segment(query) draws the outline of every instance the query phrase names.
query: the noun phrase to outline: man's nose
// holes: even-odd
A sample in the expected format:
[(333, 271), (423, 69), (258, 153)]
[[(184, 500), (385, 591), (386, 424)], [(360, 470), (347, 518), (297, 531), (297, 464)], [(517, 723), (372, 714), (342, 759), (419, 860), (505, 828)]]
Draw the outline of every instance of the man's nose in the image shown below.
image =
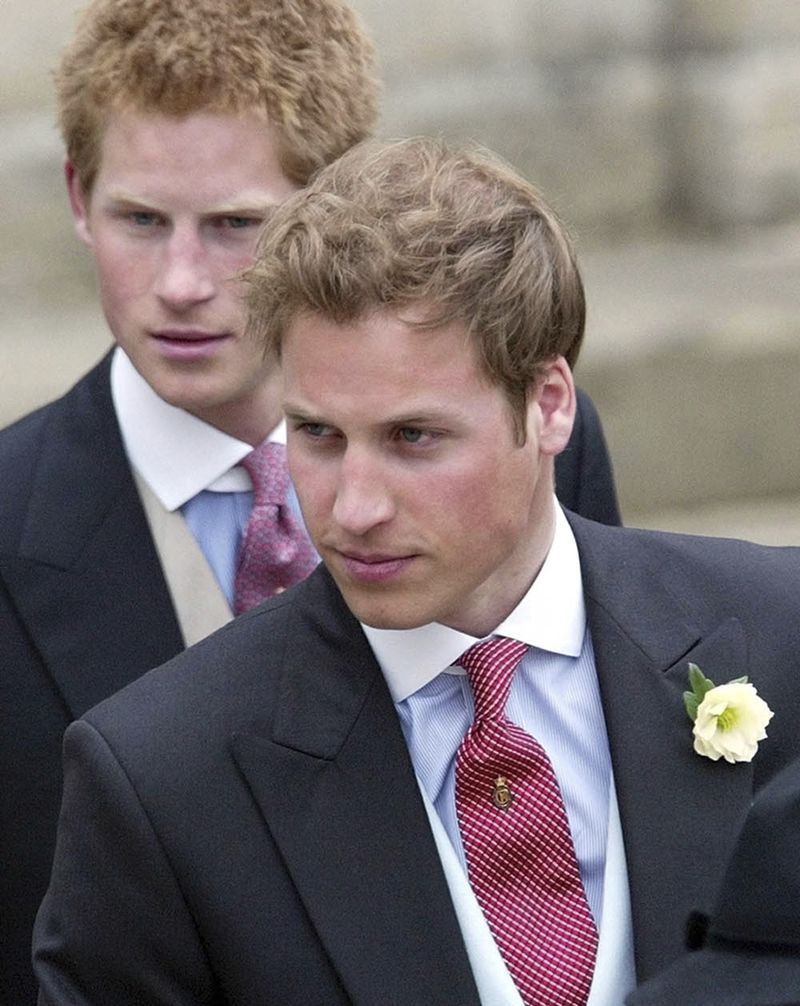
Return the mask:
[(339, 526), (350, 534), (361, 536), (391, 519), (396, 510), (386, 477), (379, 463), (369, 458), (365, 452), (347, 450), (344, 455), (340, 469), (336, 497), (333, 510), (333, 516)]
[(187, 231), (175, 230), (166, 245), (156, 281), (156, 294), (164, 303), (178, 310), (209, 300), (215, 294), (215, 284), (208, 253), (199, 235)]

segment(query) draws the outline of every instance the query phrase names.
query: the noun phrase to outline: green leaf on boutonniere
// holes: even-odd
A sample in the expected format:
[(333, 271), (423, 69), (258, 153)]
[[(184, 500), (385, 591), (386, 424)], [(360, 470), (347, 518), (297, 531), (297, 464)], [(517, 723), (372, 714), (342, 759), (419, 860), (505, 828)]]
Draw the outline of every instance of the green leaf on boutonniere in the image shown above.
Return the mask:
[[(691, 690), (683, 693), (684, 705), (691, 721), (696, 722), (698, 709), (706, 694), (715, 687), (714, 682), (707, 678), (696, 664), (689, 662), (688, 667), (688, 674)], [(728, 684), (745, 684), (749, 681), (747, 675), (726, 683)]]
[(688, 666), (690, 690), (683, 693), (684, 705), (691, 721), (696, 722), (698, 708), (706, 694), (714, 687), (714, 683), (706, 677), (697, 665), (690, 662)]

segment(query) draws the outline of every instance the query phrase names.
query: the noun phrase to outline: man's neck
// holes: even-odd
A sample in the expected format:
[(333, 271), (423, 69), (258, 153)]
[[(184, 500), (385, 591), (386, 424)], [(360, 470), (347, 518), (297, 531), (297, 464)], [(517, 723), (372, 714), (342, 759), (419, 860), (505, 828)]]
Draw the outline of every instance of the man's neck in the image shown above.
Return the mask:
[(480, 639), (491, 634), (517, 607), (536, 579), (550, 551), (555, 533), (556, 504), (550, 485), (545, 485), (541, 505), (537, 508), (541, 514), (534, 522), (532, 535), (527, 547), (517, 555), (513, 556), (476, 591), (472, 602), (449, 618), (446, 616), (440, 619), (441, 623), (455, 630)]

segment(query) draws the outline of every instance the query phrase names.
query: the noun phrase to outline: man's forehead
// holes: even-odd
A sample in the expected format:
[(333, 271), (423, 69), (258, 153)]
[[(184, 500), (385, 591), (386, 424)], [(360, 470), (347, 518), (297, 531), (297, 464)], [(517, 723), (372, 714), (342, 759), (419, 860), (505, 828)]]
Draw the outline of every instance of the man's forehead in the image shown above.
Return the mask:
[(412, 314), (403, 309), (381, 308), (350, 321), (338, 321), (321, 313), (308, 313), (296, 316), (285, 329), (282, 341), (282, 356), (285, 379), (313, 399), (318, 390), (334, 398), (338, 390), (358, 393), (371, 398), (383, 392), (416, 401), (425, 392), (425, 411), (438, 395), (447, 399), (459, 383), (494, 385), (486, 374), (474, 340), (460, 320), (429, 328), (422, 308)]
[(403, 425), (449, 428), (467, 421), (475, 411), (487, 408), (486, 390), (491, 398), (504, 396), (500, 388), (484, 375), (461, 325), (436, 332), (408, 325), (384, 311), (380, 317), (365, 318), (351, 326), (316, 316), (294, 324), (285, 343), (283, 356), (284, 408), (288, 416), (306, 422), (318, 422), (344, 428), (349, 425), (376, 430)]
[(119, 202), (152, 201), (157, 209), (159, 200), (187, 204), (202, 212), (215, 213), (250, 213), (262, 216), (296, 191), (297, 187), (286, 178), (278, 161), (272, 136), (264, 120), (256, 114), (239, 116), (228, 113), (200, 114), (177, 118), (155, 113), (128, 112), (109, 124), (104, 134), (100, 151), (98, 182), (108, 197)]
[(312, 307), (298, 309), (283, 327), (282, 346), (286, 346), (294, 335), (303, 337), (312, 332), (316, 335), (326, 333), (334, 344), (337, 336), (361, 338), (365, 339), (379, 331), (390, 331), (397, 339), (405, 341), (410, 337), (421, 346), (431, 343), (439, 336), (455, 340), (456, 346), (462, 348), (467, 355), (477, 356), (475, 340), (462, 318), (446, 316), (442, 309), (423, 301), (398, 305), (370, 305), (351, 312), (342, 309), (340, 316)]

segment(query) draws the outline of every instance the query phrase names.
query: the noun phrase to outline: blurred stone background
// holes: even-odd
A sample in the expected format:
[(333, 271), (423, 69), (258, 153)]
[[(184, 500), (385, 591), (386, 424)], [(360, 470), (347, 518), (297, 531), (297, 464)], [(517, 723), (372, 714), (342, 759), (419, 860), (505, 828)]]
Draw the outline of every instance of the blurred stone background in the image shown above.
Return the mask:
[[(378, 44), (386, 87), (382, 135), (434, 132), (476, 139), (498, 150), (540, 186), (571, 226), (577, 240), (589, 301), (589, 332), (576, 376), (595, 399), (607, 429), (626, 523), (800, 544), (800, 319), (800, 1), (789, 0), (353, 0)], [(55, 126), (50, 74), (81, 4), (75, 0), (3, 0), (0, 61), (0, 424), (60, 393), (101, 354), (109, 339), (96, 306), (89, 258), (73, 236), (61, 176), (61, 145)]]

